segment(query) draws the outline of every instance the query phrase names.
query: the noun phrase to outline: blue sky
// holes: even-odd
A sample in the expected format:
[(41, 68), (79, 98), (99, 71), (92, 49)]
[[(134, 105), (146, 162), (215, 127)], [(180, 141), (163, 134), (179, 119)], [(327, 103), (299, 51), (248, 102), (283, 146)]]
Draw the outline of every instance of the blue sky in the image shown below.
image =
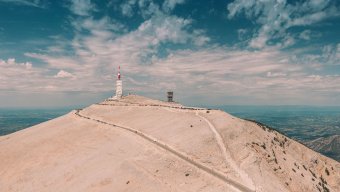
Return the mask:
[(176, 100), (189, 105), (219, 105), (224, 104), (249, 105), (340, 105), (340, 2), (332, 0), (307, 0), (303, 1), (283, 0), (166, 0), (162, 1), (146, 0), (68, 0), (62, 1), (34, 0), (0, 0), (0, 107), (48, 107), (90, 104), (113, 95), (117, 66), (121, 65), (125, 93), (134, 93), (164, 100), (166, 90), (174, 90)]

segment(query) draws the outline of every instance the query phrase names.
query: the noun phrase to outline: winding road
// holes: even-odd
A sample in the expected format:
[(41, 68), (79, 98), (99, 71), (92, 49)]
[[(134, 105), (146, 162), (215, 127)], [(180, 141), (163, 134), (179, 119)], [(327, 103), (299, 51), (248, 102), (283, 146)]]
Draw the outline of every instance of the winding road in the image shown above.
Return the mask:
[[(250, 187), (244, 185), (236, 181), (232, 180), (222, 172), (197, 161), (190, 157), (186, 154), (160, 141), (155, 138), (140, 131), (136, 129), (107, 122), (87, 116), (81, 114), (81, 110), (77, 110), (75, 113), (77, 116), (88, 120), (103, 124), (108, 125), (112, 127), (119, 128), (130, 132), (141, 137), (146, 140), (170, 152), (181, 159), (187, 162), (201, 170), (207, 173), (224, 181), (232, 187), (239, 191), (246, 192), (255, 192), (252, 181), (249, 181), (247, 175), (240, 170), (229, 154), (228, 154), (222, 138), (210, 121), (205, 118), (198, 113), (199, 110), (203, 110), (200, 108), (197, 109), (193, 108), (174, 107), (154, 105), (160, 107), (165, 107), (182, 109), (187, 110), (195, 110), (197, 116), (203, 119), (209, 126), (214, 135), (219, 146), (222, 152), (226, 162), (228, 162), (231, 167), (239, 174), (242, 180), (251, 185)], [(139, 105), (142, 106), (153, 106), (151, 105)]]
[(253, 182), (246, 173), (239, 168), (239, 167), (233, 159), (231, 155), (227, 150), (227, 148), (224, 143), (223, 139), (215, 127), (209, 120), (204, 117), (200, 115), (198, 111), (195, 112), (196, 116), (197, 116), (204, 120), (208, 125), (210, 129), (214, 134), (214, 136), (221, 151), (225, 160), (226, 165), (230, 165), (231, 168), (239, 175), (242, 180), (254, 188), (254, 186)]

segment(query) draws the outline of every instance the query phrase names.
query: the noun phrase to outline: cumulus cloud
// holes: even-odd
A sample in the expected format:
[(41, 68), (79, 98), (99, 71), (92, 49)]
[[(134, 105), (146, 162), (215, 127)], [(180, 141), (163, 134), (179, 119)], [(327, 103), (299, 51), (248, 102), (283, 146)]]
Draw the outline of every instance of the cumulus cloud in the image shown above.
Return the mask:
[[(0, 59), (0, 90), (29, 90), (29, 86), (35, 85), (43, 79), (44, 79), (44, 75), (43, 74), (44, 70), (42, 69), (34, 68), (30, 62), (17, 62), (15, 58), (10, 58), (6, 60)], [(32, 87), (31, 90), (34, 90), (34, 87)]]
[[(40, 69), (29, 63), (18, 63), (14, 59), (0, 60), (0, 77), (8, 83), (12, 82), (10, 77), (1, 75), (6, 66), (12, 66), (13, 74), (21, 74), (24, 70), (28, 75), (24, 75), (22, 80), (18, 80), (22, 85), (12, 83), (6, 86), (12, 85), (17, 90), (26, 90), (31, 86), (33, 90), (57, 91), (64, 92), (79, 91), (102, 92), (114, 90), (115, 68), (121, 64), (125, 89), (129, 91), (153, 95), (162, 95), (164, 90), (171, 89), (189, 98), (195, 95), (202, 95), (206, 97), (207, 92), (222, 101), (225, 96), (247, 98), (243, 100), (270, 102), (274, 103), (281, 99), (303, 98), (305, 94), (318, 94), (315, 92), (326, 92), (330, 90), (334, 93), (340, 93), (340, 76), (319, 75), (314, 65), (320, 66), (321, 58), (314, 58), (313, 63), (304, 63), (300, 60), (291, 58), (291, 52), (279, 51), (283, 47), (288, 47), (294, 44), (296, 40), (287, 30), (295, 18), (286, 15), (291, 12), (284, 11), (294, 9), (283, 1), (282, 5), (276, 7), (277, 11), (283, 10), (282, 15), (276, 15), (267, 10), (271, 7), (266, 5), (261, 1), (241, 1), (245, 4), (230, 8), (230, 17), (234, 17), (238, 14), (244, 13), (257, 18), (257, 22), (261, 24), (259, 31), (250, 42), (251, 47), (262, 47), (258, 50), (248, 49), (241, 49), (236, 46), (232, 47), (209, 44), (210, 40), (203, 30), (193, 28), (193, 20), (172, 15), (164, 9), (165, 3), (160, 6), (148, 0), (130, 0), (125, 2), (129, 8), (122, 14), (131, 17), (137, 14), (144, 19), (135, 29), (131, 30), (123, 24), (107, 16), (93, 17), (90, 7), (96, 7), (89, 1), (73, 1), (73, 5), (78, 4), (83, 4), (82, 11), (71, 8), (75, 14), (71, 17), (70, 21), (74, 29), (73, 39), (67, 40), (58, 37), (58, 44), (48, 47), (46, 52), (26, 53), (26, 57), (37, 59), (46, 64)], [(322, 55), (329, 60), (338, 61), (340, 45), (332, 45), (323, 49)], [(166, 1), (169, 10), (185, 1)], [(277, 38), (283, 40), (271, 47), (267, 47), (268, 41)], [(244, 29), (239, 31), (240, 38), (244, 38), (252, 31)], [(278, 23), (272, 20), (265, 17), (277, 17)], [(2, 83), (0, 88), (4, 89), (6, 85)], [(279, 2), (272, 1), (274, 6)], [(30, 75), (30, 81), (26, 81)]]
[[(204, 35), (204, 31), (189, 29), (193, 21), (159, 12), (140, 24), (138, 28), (132, 31), (127, 31), (123, 25), (107, 18), (95, 19), (90, 16), (75, 21), (76, 35), (71, 42), (75, 55), (71, 56), (57, 56), (34, 53), (29, 53), (25, 55), (44, 61), (51, 67), (59, 70), (54, 73), (60, 83), (49, 85), (49, 90), (60, 90), (65, 91), (75, 89), (81, 91), (87, 90), (100, 92), (113, 89), (114, 73), (114, 68), (121, 64), (126, 89), (146, 94), (161, 95), (165, 89), (173, 89), (183, 94), (187, 93), (199, 95), (203, 95), (208, 91), (221, 99), (227, 94), (229, 96), (252, 97), (263, 102), (298, 97), (302, 98), (304, 94), (319, 91), (324, 91), (331, 87), (333, 92), (339, 91), (340, 78), (335, 76), (331, 77), (322, 77), (318, 79), (310, 77), (313, 73), (307, 72), (310, 68), (297, 60), (291, 60), (289, 54), (281, 52), (277, 47), (265, 48), (255, 51), (220, 46), (208, 45), (204, 47), (199, 47), (208, 43), (210, 39)], [(197, 49), (168, 50), (168, 55), (159, 55), (159, 48), (164, 48), (167, 43), (184, 45), (193, 44)], [(281, 47), (288, 46), (295, 41), (288, 35)], [(66, 84), (65, 80), (77, 78), (72, 84)], [(80, 32), (84, 30), (88, 31), (86, 35)], [(329, 83), (326, 89), (323, 83)]]
[[(135, 77), (127, 79), (133, 86), (134, 82), (138, 82), (137, 78), (145, 78), (139, 75), (139, 73), (145, 65), (152, 65), (153, 61), (159, 58), (167, 55), (160, 56), (159, 49), (164, 47), (168, 44), (191, 44), (197, 46), (202, 46), (207, 43), (210, 39), (206, 37), (203, 30), (191, 29), (191, 20), (169, 15), (159, 10), (151, 1), (147, 3), (140, 1), (138, 6), (146, 8), (146, 13), (150, 13), (150, 17), (141, 23), (138, 28), (132, 31), (128, 31), (124, 25), (117, 21), (106, 16), (99, 18), (95, 18), (91, 15), (91, 11), (85, 11), (81, 12), (74, 10), (78, 14), (70, 18), (71, 23), (74, 28), (74, 37), (72, 40), (64, 41), (58, 37), (58, 45), (53, 45), (47, 49), (50, 51), (43, 53), (26, 53), (25, 56), (39, 60), (47, 64), (48, 68), (54, 73), (53, 77), (59, 81), (59, 85), (51, 84), (49, 90), (60, 91), (66, 91), (76, 87), (76, 90), (83, 91), (106, 91), (112, 89), (112, 81), (114, 81), (114, 70), (118, 65), (122, 65), (122, 70), (125, 70), (128, 77)], [(66, 79), (75, 80), (72, 84), (67, 84), (60, 86)], [(85, 2), (88, 7), (96, 7), (90, 3)], [(78, 1), (73, 1), (74, 4), (85, 3)], [(69, 54), (70, 46), (73, 54)], [(135, 90), (139, 88), (134, 86)], [(81, 15), (81, 17), (76, 16)]]
[(29, 62), (19, 63), (16, 62), (15, 58), (11, 58), (7, 59), (7, 61), (0, 59), (0, 65), (4, 68), (9, 68), (18, 67), (22, 68), (23, 67), (27, 69), (28, 70), (32, 69), (32, 63)]
[(73, 78), (74, 76), (70, 73), (66, 71), (62, 70), (61, 70), (53, 77), (58, 78)]
[(276, 44), (275, 42), (281, 42), (285, 37), (289, 28), (296, 26), (307, 26), (321, 21), (328, 18), (339, 16), (339, 7), (336, 6), (335, 3), (329, 0), (309, 0), (302, 2), (297, 2), (294, 4), (290, 4), (283, 0), (269, 0), (265, 1), (249, 0), (236, 0), (227, 6), (229, 12), (228, 17), (231, 19), (243, 13), (247, 19), (254, 19), (260, 26), (257, 32), (250, 41), (249, 46), (253, 48), (263, 48), (267, 46), (269, 42)]
[[(283, 99), (288, 102), (292, 102), (296, 104), (302, 101), (306, 94), (317, 95), (332, 88), (332, 93), (336, 92), (340, 92), (340, 87), (338, 84), (340, 80), (339, 76), (322, 76), (318, 79), (310, 76), (316, 71), (308, 72), (308, 66), (299, 63), (295, 63), (289, 59), (289, 55), (274, 49), (269, 49), (255, 52), (243, 50), (236, 50), (224, 47), (216, 47), (212, 49), (202, 49), (194, 51), (190, 50), (179, 50), (174, 52), (167, 57), (162, 59), (154, 59), (152, 67), (140, 67), (138, 72), (145, 75), (150, 78), (143, 79), (144, 84), (136, 86), (144, 90), (152, 90), (152, 94), (158, 94), (167, 89), (173, 89), (182, 94), (199, 95), (204, 95), (208, 92), (220, 100), (227, 96), (225, 95), (247, 98), (253, 102), (256, 100), (260, 104), (278, 102)], [(209, 102), (207, 99), (203, 102)], [(157, 81), (152, 80), (157, 79)]]

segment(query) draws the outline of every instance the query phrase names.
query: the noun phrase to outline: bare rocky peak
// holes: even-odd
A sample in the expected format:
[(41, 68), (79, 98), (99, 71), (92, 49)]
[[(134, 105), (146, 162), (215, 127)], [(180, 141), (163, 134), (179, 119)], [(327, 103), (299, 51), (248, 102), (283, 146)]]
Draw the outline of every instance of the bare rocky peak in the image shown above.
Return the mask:
[(134, 95), (128, 95), (119, 100), (109, 100), (93, 105), (81, 110), (76, 110), (64, 116), (0, 138), (0, 189), (7, 191), (140, 191), (251, 191), (265, 191), (340, 191), (340, 163), (322, 155), (262, 124), (238, 118), (219, 110), (213, 110), (183, 106), (177, 103), (169, 103)]

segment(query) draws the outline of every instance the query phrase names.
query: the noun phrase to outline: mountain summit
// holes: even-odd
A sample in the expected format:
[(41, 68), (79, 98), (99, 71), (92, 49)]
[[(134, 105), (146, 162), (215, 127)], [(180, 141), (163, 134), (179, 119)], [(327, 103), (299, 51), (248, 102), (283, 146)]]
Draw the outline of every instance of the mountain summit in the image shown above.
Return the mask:
[(322, 155), (262, 124), (237, 118), (222, 111), (200, 108), (186, 107), (179, 104), (159, 101), (135, 95), (129, 95), (117, 100), (109, 100), (93, 105), (81, 110), (75, 110), (63, 116), (12, 134), (0, 137), (0, 191), (143, 191), (147, 192), (154, 191), (258, 191), (278, 192), (283, 191), (340, 191), (340, 163)]

